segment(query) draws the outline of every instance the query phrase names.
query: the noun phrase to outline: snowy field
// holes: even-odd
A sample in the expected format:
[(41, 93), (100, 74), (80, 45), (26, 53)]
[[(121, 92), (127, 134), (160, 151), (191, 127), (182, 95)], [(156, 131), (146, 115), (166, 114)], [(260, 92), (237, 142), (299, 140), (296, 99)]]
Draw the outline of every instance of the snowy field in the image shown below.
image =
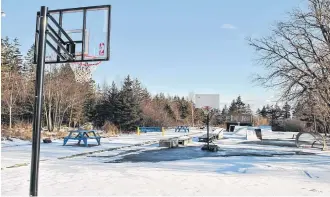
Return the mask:
[[(74, 145), (62, 146), (63, 140), (57, 141), (50, 144), (41, 144), (41, 155), (39, 185), (39, 196), (95, 196), (100, 195), (139, 196), (164, 195), (179, 196), (211, 196), (228, 195), (255, 196), (259, 195), (276, 196), (330, 196), (330, 153), (316, 149), (311, 150), (294, 148), (293, 133), (270, 132), (264, 135), (266, 145), (255, 140), (246, 140), (241, 133), (224, 133), (225, 138), (216, 142), (221, 148), (220, 152), (212, 153), (199, 150), (203, 144), (198, 142), (196, 137), (202, 135), (206, 131), (192, 130), (189, 134), (195, 137), (190, 146), (171, 149), (158, 147), (158, 141), (163, 138), (174, 136), (182, 136), (186, 133), (176, 133), (169, 129), (164, 137), (159, 133), (151, 133), (138, 135), (126, 135), (110, 138), (102, 138), (102, 146), (80, 147)], [(24, 196), (29, 194), (29, 183), (31, 144), (25, 141), (16, 140), (12, 141), (3, 141), (1, 145), (1, 195), (6, 196)]]

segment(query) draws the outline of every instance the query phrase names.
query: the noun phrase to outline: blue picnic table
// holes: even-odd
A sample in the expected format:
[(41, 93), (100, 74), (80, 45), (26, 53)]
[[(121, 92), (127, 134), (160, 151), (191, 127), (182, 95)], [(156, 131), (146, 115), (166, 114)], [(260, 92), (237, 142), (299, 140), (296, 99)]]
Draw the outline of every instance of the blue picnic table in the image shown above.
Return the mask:
[(78, 140), (78, 145), (80, 145), (80, 142), (83, 141), (85, 146), (86, 146), (87, 148), (88, 144), (87, 140), (90, 139), (94, 139), (96, 140), (98, 145), (100, 145), (101, 136), (94, 130), (87, 130), (77, 129), (79, 130), (74, 130), (70, 131), (68, 136), (64, 138), (64, 140), (63, 147), (68, 141), (69, 140)]
[(189, 134), (189, 127), (187, 126), (178, 126), (175, 128), (175, 132), (180, 132), (181, 130), (181, 128), (184, 132), (188, 132)]

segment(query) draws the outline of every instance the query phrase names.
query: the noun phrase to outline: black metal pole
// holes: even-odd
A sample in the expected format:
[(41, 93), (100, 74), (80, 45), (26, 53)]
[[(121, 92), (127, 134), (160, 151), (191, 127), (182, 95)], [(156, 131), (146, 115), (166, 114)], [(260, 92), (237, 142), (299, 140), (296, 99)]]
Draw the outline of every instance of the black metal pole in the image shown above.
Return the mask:
[(45, 57), (46, 37), (47, 19), (47, 15), (48, 9), (46, 6), (42, 6), (40, 12), (40, 20), (38, 44), (36, 73), (35, 94), (34, 117), (32, 144), (31, 169), (30, 178), (30, 196), (38, 196), (38, 176), (39, 170), (40, 148), (41, 122), (42, 116), (42, 112), (43, 90), (44, 77)]
[(209, 111), (207, 114), (206, 125), (207, 123), (207, 148), (209, 151), (209, 139), (210, 141), (209, 136)]

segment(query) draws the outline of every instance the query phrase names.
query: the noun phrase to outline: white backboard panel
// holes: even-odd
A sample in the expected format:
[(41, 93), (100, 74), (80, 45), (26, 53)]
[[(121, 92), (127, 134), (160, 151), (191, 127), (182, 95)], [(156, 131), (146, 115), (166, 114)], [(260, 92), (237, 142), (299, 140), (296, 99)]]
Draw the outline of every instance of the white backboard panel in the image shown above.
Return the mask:
[(210, 106), (213, 109), (219, 109), (220, 98), (219, 94), (195, 94), (195, 107), (198, 108), (202, 108), (206, 106)]

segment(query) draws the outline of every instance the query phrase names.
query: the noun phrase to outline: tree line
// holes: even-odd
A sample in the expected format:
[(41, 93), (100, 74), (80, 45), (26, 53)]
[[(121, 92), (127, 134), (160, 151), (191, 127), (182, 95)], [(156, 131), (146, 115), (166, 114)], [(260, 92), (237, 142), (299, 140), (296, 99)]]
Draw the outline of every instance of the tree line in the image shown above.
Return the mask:
[[(107, 123), (114, 125), (118, 130), (127, 131), (131, 131), (135, 130), (137, 126), (175, 126), (180, 125), (199, 126), (205, 124), (205, 115), (201, 109), (196, 109), (191, 99), (183, 97), (166, 95), (162, 93), (152, 96), (139, 80), (128, 75), (120, 86), (114, 82), (111, 84), (104, 83), (101, 87), (95, 83), (92, 79), (84, 82), (75, 80), (75, 76), (69, 64), (46, 64), (43, 100), (43, 126), (49, 131), (55, 131), (65, 127), (78, 127), (88, 122), (92, 123), (96, 128), (101, 128)], [(1, 117), (2, 125), (6, 125), (11, 129), (16, 123), (26, 122), (31, 124), (33, 120), (33, 116), (35, 79), (35, 72), (36, 66), (33, 62), (34, 50), (34, 46), (23, 56), (20, 51), (20, 45), (18, 39), (11, 40), (7, 37), (1, 40), (2, 50), (1, 75), (2, 103)], [(252, 114), (250, 107), (242, 102), (240, 95), (237, 99), (232, 102), (228, 109), (226, 105), (222, 110), (212, 110), (211, 124), (216, 125), (222, 125), (225, 121), (225, 117), (231, 114), (246, 113)]]
[[(132, 79), (130, 75), (125, 78), (121, 87), (114, 83), (110, 85), (104, 84), (102, 88), (94, 83), (93, 79), (83, 82), (75, 80), (75, 76), (69, 64), (47, 64), (45, 72), (43, 103), (43, 125), (50, 131), (57, 130), (64, 126), (71, 127), (75, 127), (80, 126), (87, 122), (91, 122), (96, 127), (101, 128), (107, 121), (122, 130), (134, 130), (138, 125), (151, 126), (162, 126), (188, 124), (192, 123), (192, 114), (195, 122), (199, 125), (203, 119), (201, 111), (193, 108), (192, 102), (186, 98), (177, 96), (167, 96), (160, 94), (153, 96), (143, 87), (138, 79)], [(36, 65), (33, 64), (33, 56), (34, 46), (23, 56), (20, 51), (20, 45), (18, 39), (11, 40), (7, 37), (1, 40), (2, 50), (1, 59), (1, 80), (2, 98), (1, 123), (11, 128), (18, 123), (25, 122), (32, 123), (33, 117), (35, 78), (35, 71)]]

